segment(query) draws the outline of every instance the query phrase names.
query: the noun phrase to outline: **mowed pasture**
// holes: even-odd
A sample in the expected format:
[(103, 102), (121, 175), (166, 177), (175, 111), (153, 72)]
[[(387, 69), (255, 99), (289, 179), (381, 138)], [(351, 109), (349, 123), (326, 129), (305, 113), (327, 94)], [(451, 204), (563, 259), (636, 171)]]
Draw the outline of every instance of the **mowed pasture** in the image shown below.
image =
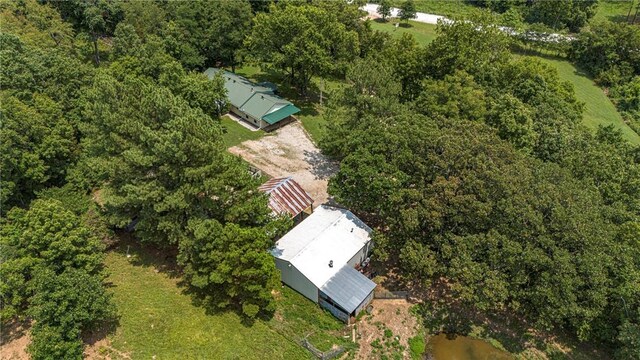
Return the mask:
[[(559, 75), (562, 80), (570, 82), (573, 86), (578, 99), (585, 104), (583, 115), (583, 124), (589, 128), (594, 130), (601, 126), (613, 125), (618, 129), (620, 129), (624, 138), (633, 144), (640, 144), (640, 136), (626, 124), (611, 101), (600, 87), (596, 85), (590, 76), (570, 62), (559, 57), (547, 56), (526, 55), (526, 58), (537, 59), (558, 70)], [(426, 45), (435, 39), (437, 35), (434, 25), (410, 22), (411, 27), (401, 27), (395, 28), (391, 22), (384, 23), (372, 22), (374, 29), (390, 33), (394, 36), (399, 36), (403, 33), (411, 33), (421, 45)]]
[(108, 338), (110, 345), (97, 351), (116, 359), (126, 356), (132, 359), (310, 359), (312, 354), (299, 345), (298, 341), (305, 336), (317, 347), (324, 351), (329, 349), (333, 344), (354, 347), (341, 336), (344, 325), (313, 303), (287, 287), (283, 287), (275, 294), (278, 308), (272, 318), (247, 323), (233, 311), (211, 312), (196, 304), (183, 286), (172, 256), (151, 247), (141, 246), (135, 241), (123, 241), (120, 246), (107, 254), (106, 263), (110, 288), (119, 311), (119, 322)]
[(379, 19), (371, 21), (372, 28), (379, 31), (386, 32), (397, 38), (401, 37), (403, 34), (407, 33), (413, 35), (417, 42), (421, 44), (427, 44), (434, 40), (437, 36), (436, 29), (436, 25), (429, 24), (412, 21), (400, 23), (398, 27), (395, 27), (399, 20), (394, 19), (384, 22)]

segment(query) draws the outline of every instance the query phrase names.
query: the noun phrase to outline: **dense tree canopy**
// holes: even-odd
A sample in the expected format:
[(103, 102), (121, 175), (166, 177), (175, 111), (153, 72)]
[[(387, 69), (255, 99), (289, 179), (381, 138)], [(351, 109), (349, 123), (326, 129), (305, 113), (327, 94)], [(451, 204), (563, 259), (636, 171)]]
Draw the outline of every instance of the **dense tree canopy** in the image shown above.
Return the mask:
[(32, 333), (33, 341), (29, 349), (33, 359), (66, 358), (80, 358), (83, 351), (81, 333), (101, 321), (111, 319), (115, 313), (103, 286), (102, 262), (104, 246), (85, 225), (79, 216), (64, 208), (62, 203), (56, 200), (35, 200), (28, 210), (15, 208), (8, 212), (0, 227), (0, 247), (2, 251), (0, 295), (2, 299), (1, 319), (4, 324), (17, 316), (28, 316), (36, 321)]
[[(83, 115), (87, 120), (85, 146), (95, 164), (100, 167), (105, 184), (104, 206), (114, 225), (123, 227), (135, 219), (135, 233), (140, 240), (163, 245), (178, 245), (180, 252), (179, 261), (185, 268), (185, 276), (199, 292), (208, 304), (220, 308), (240, 304), (246, 316), (255, 316), (258, 312), (271, 310), (273, 300), (270, 295), (276, 268), (266, 251), (272, 238), (263, 227), (269, 225), (272, 221), (265, 197), (256, 193), (257, 183), (243, 163), (225, 151), (220, 124), (166, 88), (142, 78), (128, 77), (121, 82), (106, 73), (100, 73), (86, 95)], [(225, 94), (221, 81), (216, 81), (208, 96), (223, 102)], [(241, 254), (245, 266), (232, 269)], [(237, 243), (237, 251), (232, 251), (230, 238)]]
[[(425, 49), (405, 52), (394, 51), (394, 40), (385, 44), (386, 57), (371, 57), (355, 63), (347, 73), (348, 86), (332, 96), (325, 118), (329, 121), (322, 148), (342, 161), (339, 173), (330, 181), (330, 191), (340, 203), (373, 219), (380, 227), (376, 236), (378, 258), (395, 262), (406, 279), (428, 282), (445, 277), (455, 297), (485, 311), (507, 309), (524, 315), (541, 328), (565, 327), (583, 339), (603, 341), (635, 351), (628, 335), (634, 333), (637, 309), (638, 249), (636, 240), (640, 212), (636, 199), (640, 197), (637, 149), (632, 148), (611, 128), (602, 129), (594, 136), (580, 126), (582, 108), (569, 84), (562, 82), (555, 71), (540, 62), (510, 57), (507, 40), (484, 35), (494, 31), (489, 27), (478, 28), (470, 23), (440, 24), (440, 37)], [(417, 89), (418, 97), (403, 96), (403, 89)], [(400, 73), (395, 64), (408, 64)]]
[[(232, 308), (248, 318), (273, 313), (278, 274), (268, 248), (292, 224), (273, 217), (246, 164), (226, 151), (219, 116), (228, 108), (222, 77), (210, 80), (199, 72), (207, 66), (234, 68), (247, 60), (274, 71), (306, 95), (314, 76), (329, 77), (343, 84), (331, 92), (322, 114), (328, 124), (320, 145), (325, 153), (342, 162), (338, 174), (330, 180), (329, 190), (337, 202), (362, 215), (375, 227), (376, 254), (407, 280), (423, 285), (442, 278), (452, 296), (483, 311), (508, 310), (541, 329), (562, 328), (589, 342), (604, 342), (621, 359), (639, 357), (640, 299), (640, 152), (610, 126), (593, 133), (581, 126), (583, 104), (577, 101), (573, 88), (542, 62), (511, 55), (513, 42), (494, 24), (534, 22), (544, 29), (579, 31), (594, 13), (595, 1), (561, 1), (488, 0), (475, 3), (503, 14), (498, 17), (486, 12), (465, 21), (441, 23), (436, 40), (423, 47), (409, 34), (395, 37), (375, 31), (358, 8), (362, 1), (80, 1), (0, 2), (0, 164), (0, 274), (1, 320), (32, 319), (30, 353), (34, 359), (81, 358), (83, 347), (80, 336), (115, 314), (103, 282), (104, 239), (110, 238), (111, 228), (129, 227), (137, 240), (176, 250), (178, 263), (189, 289), (204, 306), (217, 312)], [(637, 26), (602, 24), (578, 35), (571, 45), (571, 57), (603, 85), (631, 127), (640, 112), (640, 82)], [(406, 20), (415, 16), (415, 4), (406, 0), (400, 15)], [(100, 205), (90, 196), (99, 188)]]
[(349, 61), (353, 60), (358, 53), (359, 45), (358, 33), (345, 25), (339, 18), (337, 13), (326, 8), (308, 5), (301, 5), (285, 4), (277, 7), (273, 6), (269, 13), (258, 13), (254, 20), (254, 25), (247, 44), (252, 55), (257, 60), (268, 66), (285, 71), (290, 81), (297, 86), (304, 93), (308, 87), (312, 76), (330, 74), (342, 70)]

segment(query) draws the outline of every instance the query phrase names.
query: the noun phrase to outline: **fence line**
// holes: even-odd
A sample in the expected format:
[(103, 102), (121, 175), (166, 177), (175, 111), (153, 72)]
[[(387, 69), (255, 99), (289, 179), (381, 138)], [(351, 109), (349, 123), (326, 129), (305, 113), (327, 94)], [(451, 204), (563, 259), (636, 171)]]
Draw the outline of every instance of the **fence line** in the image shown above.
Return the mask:
[(410, 292), (406, 291), (391, 291), (381, 290), (377, 290), (375, 291), (374, 292), (374, 299), (407, 299)]
[(301, 345), (308, 350), (315, 356), (319, 359), (324, 360), (329, 360), (334, 358), (342, 354), (346, 350), (340, 346), (329, 350), (325, 352), (321, 351), (314, 346), (304, 337), (301, 342)]

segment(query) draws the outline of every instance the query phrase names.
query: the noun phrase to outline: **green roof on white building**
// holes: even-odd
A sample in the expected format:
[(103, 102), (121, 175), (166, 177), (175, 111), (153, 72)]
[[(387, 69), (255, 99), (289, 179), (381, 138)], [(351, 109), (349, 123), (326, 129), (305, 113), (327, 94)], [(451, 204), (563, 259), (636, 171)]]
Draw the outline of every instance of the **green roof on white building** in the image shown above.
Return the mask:
[(264, 83), (256, 84), (243, 77), (227, 71), (216, 68), (209, 68), (204, 72), (211, 80), (217, 73), (221, 72), (224, 79), (229, 101), (234, 107), (256, 119), (260, 119), (270, 124), (274, 124), (301, 110), (290, 102), (274, 94), (275, 89), (275, 85), (268, 83)]

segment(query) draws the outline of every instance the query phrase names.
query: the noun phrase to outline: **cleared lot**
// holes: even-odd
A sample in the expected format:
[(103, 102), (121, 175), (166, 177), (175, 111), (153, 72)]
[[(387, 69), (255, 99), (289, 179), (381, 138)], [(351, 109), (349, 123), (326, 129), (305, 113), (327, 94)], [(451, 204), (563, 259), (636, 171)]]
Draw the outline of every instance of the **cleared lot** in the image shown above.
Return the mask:
[(273, 135), (254, 140), (249, 140), (228, 149), (232, 153), (238, 155), (268, 175), (274, 177), (282, 177), (291, 176), (310, 194), (314, 201), (314, 207), (326, 202), (329, 198), (327, 191), (328, 180), (338, 169), (337, 164), (324, 156), (311, 140), (299, 122), (294, 122), (274, 131)]

